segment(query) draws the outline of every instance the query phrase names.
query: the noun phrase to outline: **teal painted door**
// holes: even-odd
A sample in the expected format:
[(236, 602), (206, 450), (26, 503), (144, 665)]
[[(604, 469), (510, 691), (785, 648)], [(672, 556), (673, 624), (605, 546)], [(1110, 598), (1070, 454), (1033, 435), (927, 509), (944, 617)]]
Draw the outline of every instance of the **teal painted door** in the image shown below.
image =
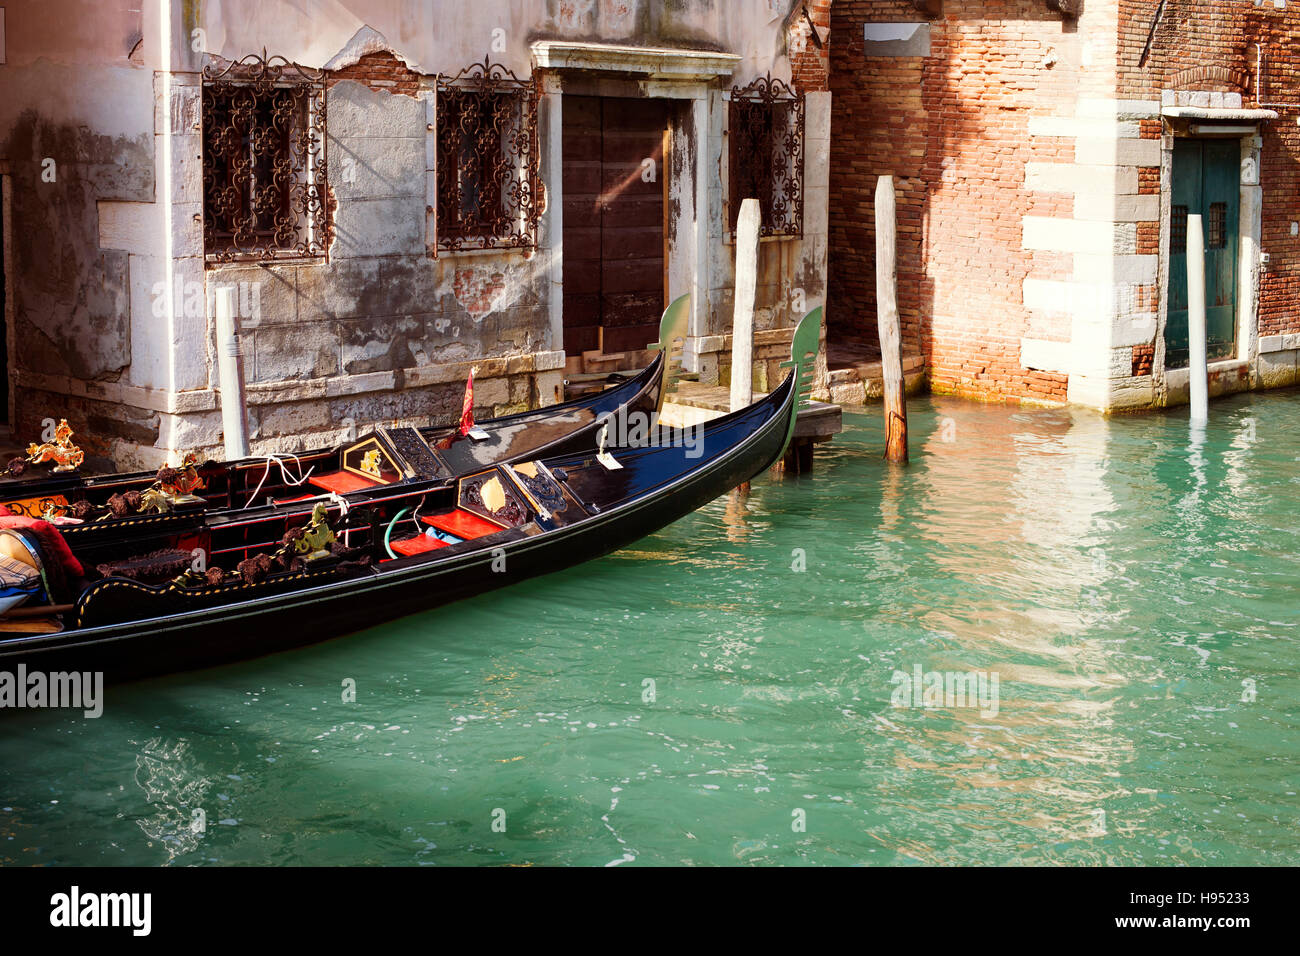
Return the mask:
[(1188, 365), (1187, 264), (1186, 254), (1187, 216), (1201, 214), (1205, 249), (1207, 352), (1209, 360), (1233, 357), (1235, 349), (1238, 243), (1240, 147), (1237, 140), (1199, 140), (1179, 138), (1175, 143), (1172, 178), (1168, 305), (1166, 332), (1166, 367), (1177, 368)]

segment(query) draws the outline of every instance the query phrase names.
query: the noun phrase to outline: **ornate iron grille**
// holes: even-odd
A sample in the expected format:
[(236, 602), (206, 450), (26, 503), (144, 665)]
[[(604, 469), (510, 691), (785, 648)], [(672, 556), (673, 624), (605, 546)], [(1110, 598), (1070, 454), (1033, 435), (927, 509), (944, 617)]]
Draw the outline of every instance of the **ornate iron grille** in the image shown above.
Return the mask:
[(437, 201), (435, 225), (438, 249), (534, 248), (542, 203), (539, 169), (540, 150), (537, 127), (538, 94), (534, 79), (520, 80), (509, 70), (486, 59), (452, 76), (437, 76)]
[(320, 257), (326, 255), (330, 233), (326, 158), (326, 108), (324, 74), (308, 71), (278, 56), (267, 58), (265, 51), (225, 65), (208, 65), (203, 70), (202, 113), (205, 258), (210, 262)]
[(769, 75), (756, 79), (745, 87), (732, 88), (729, 112), (729, 204), (730, 226), (734, 233), (741, 200), (753, 197), (759, 200), (762, 219), (760, 235), (802, 236), (805, 97), (784, 82)]

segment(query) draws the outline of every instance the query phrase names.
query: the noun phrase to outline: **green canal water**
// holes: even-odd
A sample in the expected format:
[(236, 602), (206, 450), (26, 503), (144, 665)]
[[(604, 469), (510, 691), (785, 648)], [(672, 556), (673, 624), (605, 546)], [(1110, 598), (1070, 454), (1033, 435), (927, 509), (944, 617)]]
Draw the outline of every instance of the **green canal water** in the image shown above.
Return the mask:
[[(913, 463), (903, 471), (882, 464), (879, 413), (846, 416), (846, 432), (819, 455), (814, 475), (783, 483), (764, 477), (616, 556), (305, 650), (214, 670), (108, 689), (103, 717), (89, 721), (66, 711), (12, 712), (0, 718), (0, 864), (1296, 864), (1300, 842), (1300, 642), (1300, 393), (1284, 392), (1217, 400), (1205, 435), (1191, 439), (1185, 411), (1111, 420), (1069, 410), (1019, 410), (931, 398), (911, 403)], [(978, 672), (988, 676), (985, 702), (904, 694), (895, 677)], [(355, 681), (356, 702), (343, 702), (344, 681)]]

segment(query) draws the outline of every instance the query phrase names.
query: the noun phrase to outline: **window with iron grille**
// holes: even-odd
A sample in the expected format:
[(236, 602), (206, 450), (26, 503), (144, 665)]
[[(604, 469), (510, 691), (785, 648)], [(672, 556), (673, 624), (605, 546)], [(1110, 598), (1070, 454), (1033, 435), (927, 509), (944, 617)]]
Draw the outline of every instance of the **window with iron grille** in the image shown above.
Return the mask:
[(1227, 246), (1226, 221), (1227, 204), (1223, 202), (1215, 202), (1210, 205), (1207, 221), (1207, 249), (1223, 249)]
[(541, 207), (537, 121), (538, 94), (533, 79), (521, 80), (504, 67), (486, 60), (450, 77), (439, 74), (437, 82), (437, 164), (436, 247), (441, 250), (535, 247)]
[(265, 260), (324, 257), (329, 243), (329, 215), (325, 152), (326, 120), (324, 74), (307, 71), (279, 57), (267, 57), (252, 55), (224, 66), (210, 65), (203, 70), (202, 104), (204, 248), (207, 261)]
[(1173, 205), (1171, 209), (1170, 252), (1176, 254), (1186, 254), (1186, 249), (1188, 214), (1188, 207), (1184, 205)]
[(786, 83), (769, 76), (758, 78), (745, 87), (732, 88), (729, 112), (729, 206), (730, 228), (734, 232), (741, 202), (748, 197), (759, 199), (761, 218), (760, 235), (802, 236), (805, 97)]

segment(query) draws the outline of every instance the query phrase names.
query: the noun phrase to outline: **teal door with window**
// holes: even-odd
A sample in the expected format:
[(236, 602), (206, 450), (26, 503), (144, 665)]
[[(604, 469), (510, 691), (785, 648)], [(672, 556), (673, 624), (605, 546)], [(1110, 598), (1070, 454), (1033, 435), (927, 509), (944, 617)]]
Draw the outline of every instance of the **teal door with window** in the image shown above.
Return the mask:
[(1168, 305), (1166, 332), (1166, 368), (1180, 368), (1188, 365), (1188, 289), (1186, 246), (1188, 215), (1201, 215), (1205, 249), (1207, 352), (1210, 361), (1234, 356), (1237, 309), (1237, 288), (1240, 146), (1237, 140), (1200, 140), (1179, 138), (1175, 142), (1172, 176)]

